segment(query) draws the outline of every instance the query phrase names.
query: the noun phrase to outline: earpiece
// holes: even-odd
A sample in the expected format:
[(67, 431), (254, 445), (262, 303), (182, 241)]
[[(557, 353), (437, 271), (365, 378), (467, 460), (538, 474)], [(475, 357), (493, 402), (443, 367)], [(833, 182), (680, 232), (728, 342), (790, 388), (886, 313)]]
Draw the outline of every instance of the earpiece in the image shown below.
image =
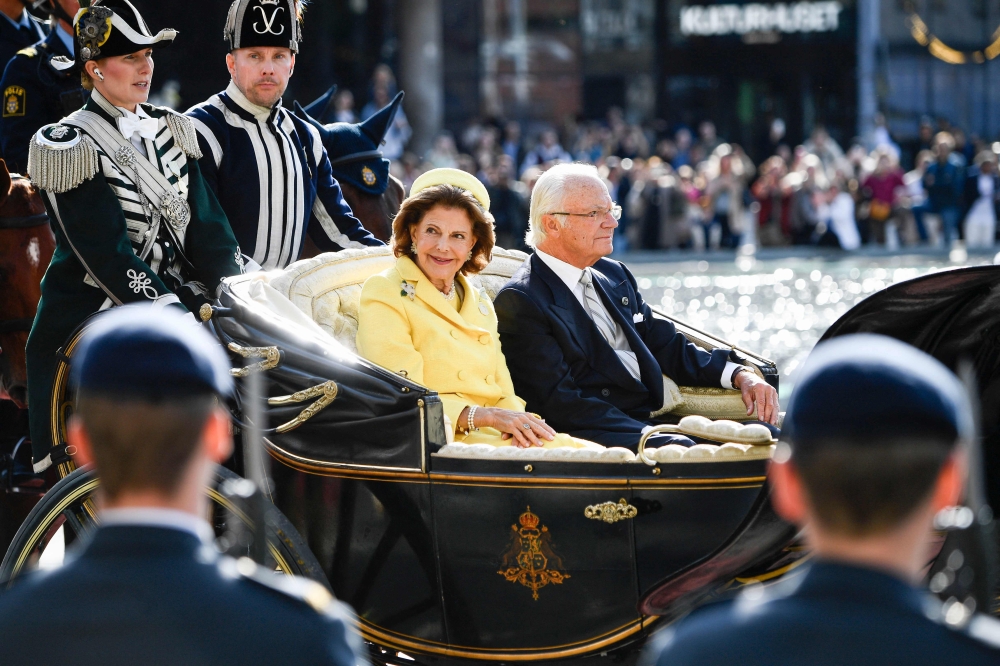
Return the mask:
[(97, 77), (102, 81), (106, 80), (104, 76), (98, 68), (95, 68), (94, 72)]

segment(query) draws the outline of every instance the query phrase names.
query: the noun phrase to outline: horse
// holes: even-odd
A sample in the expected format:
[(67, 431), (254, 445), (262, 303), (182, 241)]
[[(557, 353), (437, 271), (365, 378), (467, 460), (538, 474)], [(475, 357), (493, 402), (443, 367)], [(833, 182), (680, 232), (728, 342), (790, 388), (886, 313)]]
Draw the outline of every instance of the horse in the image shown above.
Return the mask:
[(345, 199), (364, 228), (371, 232), (375, 237), (384, 242), (389, 242), (392, 235), (392, 221), (398, 212), (405, 197), (405, 190), (401, 181), (390, 174), (388, 186), (383, 194), (377, 196), (366, 192), (346, 181), (340, 182), (341, 188)]
[(0, 158), (0, 553), (4, 552), (18, 528), (38, 500), (46, 482), (31, 473), (30, 446), (27, 441), (27, 377), (25, 347), (41, 294), (40, 282), (55, 249), (55, 241), (41, 196), (27, 178), (9, 172), (4, 161)]
[(41, 294), (40, 282), (55, 249), (55, 240), (43, 202), (37, 189), (24, 176), (9, 173), (5, 163), (0, 158), (0, 399), (12, 400), (20, 409), (26, 408), (27, 381), (25, 347)]

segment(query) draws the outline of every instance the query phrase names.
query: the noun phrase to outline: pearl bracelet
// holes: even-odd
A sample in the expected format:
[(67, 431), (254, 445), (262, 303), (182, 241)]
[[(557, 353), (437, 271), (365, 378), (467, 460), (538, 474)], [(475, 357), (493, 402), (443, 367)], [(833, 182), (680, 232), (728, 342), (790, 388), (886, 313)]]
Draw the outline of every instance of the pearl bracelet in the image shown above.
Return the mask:
[(471, 406), (468, 411), (467, 420), (467, 428), (466, 433), (467, 435), (473, 431), (478, 429), (474, 425), (474, 416), (479, 406)]

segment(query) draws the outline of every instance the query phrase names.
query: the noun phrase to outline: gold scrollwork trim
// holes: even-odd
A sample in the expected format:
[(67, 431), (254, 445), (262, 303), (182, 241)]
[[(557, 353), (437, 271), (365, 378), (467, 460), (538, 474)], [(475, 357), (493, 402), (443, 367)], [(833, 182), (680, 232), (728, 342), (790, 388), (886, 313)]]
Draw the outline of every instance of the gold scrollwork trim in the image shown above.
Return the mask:
[(285, 405), (303, 402), (314, 398), (318, 398), (315, 402), (303, 409), (301, 413), (290, 421), (277, 427), (276, 432), (280, 434), (285, 433), (298, 427), (324, 409), (336, 399), (338, 392), (338, 385), (332, 380), (297, 392), (290, 395), (268, 398), (268, 405)]
[(229, 370), (233, 377), (248, 377), (252, 372), (269, 370), (275, 368), (279, 364), (280, 358), (280, 351), (276, 346), (258, 347), (243, 347), (231, 341), (227, 346), (233, 352), (245, 358), (262, 358), (263, 360), (246, 366), (242, 368), (236, 368)]
[(637, 514), (637, 508), (631, 505), (623, 498), (617, 503), (611, 502), (605, 502), (600, 504), (587, 506), (584, 511), (584, 516), (589, 519), (598, 520), (611, 524), (623, 520), (633, 519)]

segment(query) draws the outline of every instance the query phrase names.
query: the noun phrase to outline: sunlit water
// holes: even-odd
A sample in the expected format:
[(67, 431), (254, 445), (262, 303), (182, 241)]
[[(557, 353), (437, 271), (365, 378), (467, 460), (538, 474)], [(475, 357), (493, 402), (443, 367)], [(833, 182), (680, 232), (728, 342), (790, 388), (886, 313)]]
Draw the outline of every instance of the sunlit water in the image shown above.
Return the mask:
[(941, 256), (904, 255), (900, 256), (847, 256), (833, 259), (813, 258), (753, 259), (745, 256), (736, 260), (630, 263), (644, 297), (649, 303), (696, 327), (775, 361), (781, 374), (781, 398), (786, 401), (794, 384), (796, 370), (828, 327), (860, 301), (892, 284), (930, 273), (965, 266), (992, 263), (992, 257), (964, 258), (956, 262)]

